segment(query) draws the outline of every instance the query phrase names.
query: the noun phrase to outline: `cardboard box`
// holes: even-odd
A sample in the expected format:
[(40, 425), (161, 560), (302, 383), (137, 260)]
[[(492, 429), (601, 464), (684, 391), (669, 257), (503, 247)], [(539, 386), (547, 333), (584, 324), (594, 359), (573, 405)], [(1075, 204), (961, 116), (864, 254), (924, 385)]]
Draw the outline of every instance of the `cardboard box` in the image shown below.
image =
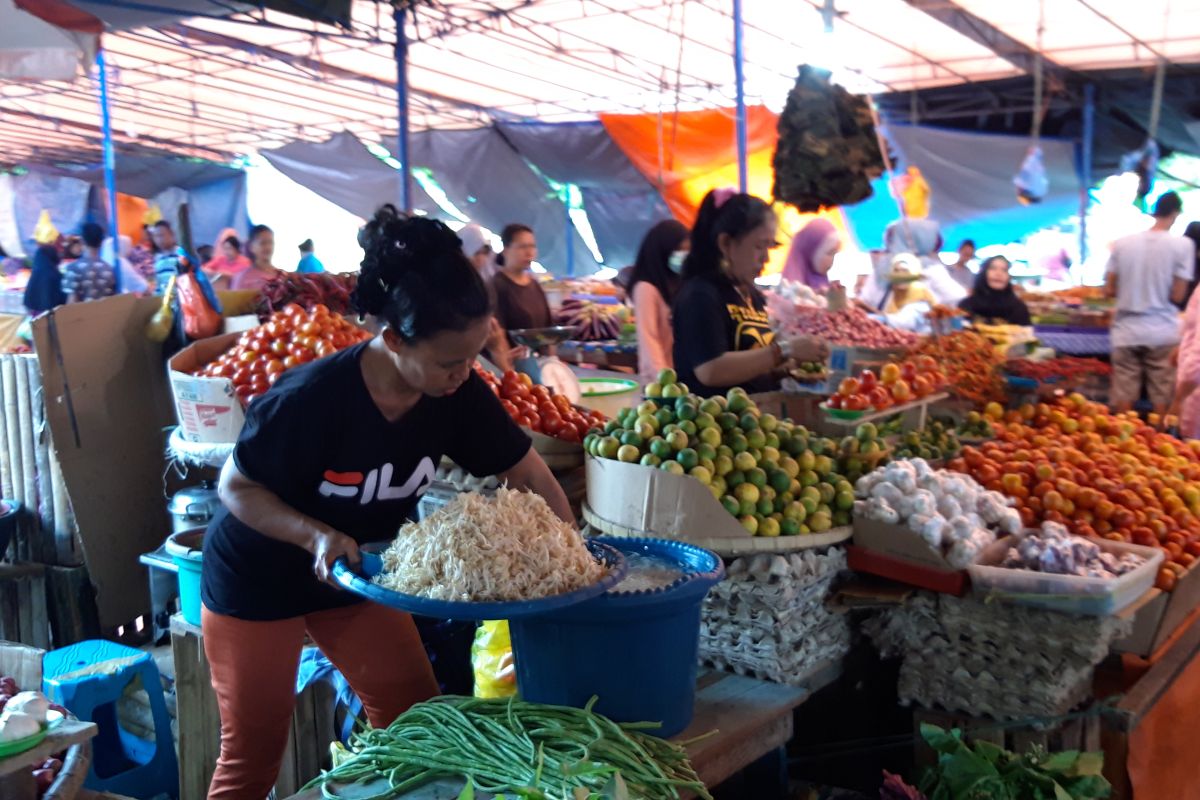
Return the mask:
[(1177, 583), (1174, 591), (1167, 593), (1152, 588), (1133, 608), (1134, 626), (1131, 634), (1114, 645), (1114, 651), (1149, 657), (1161, 648), (1200, 603), (1200, 564), (1194, 564)]
[(77, 523), (89, 577), (95, 588), (101, 627), (107, 630), (124, 625), (151, 609), (146, 574), (137, 557), (158, 547), (172, 530), (164, 502), (165, 430), (175, 422), (162, 344), (146, 339), (145, 326), (161, 304), (161, 298), (120, 295), (96, 301), (64, 305), (33, 321), (35, 349), (42, 373), (47, 423)]
[(853, 523), (853, 544), (861, 549), (943, 573), (952, 573), (961, 572), (950, 565), (941, 552), (929, 546), (920, 536), (905, 525), (892, 524), (870, 519), (854, 518)]
[(240, 333), (230, 333), (198, 341), (176, 354), (169, 362), (169, 378), (177, 415), (184, 440), (197, 443), (223, 443), (236, 441), (244, 422), (244, 412), (240, 401), (234, 393), (234, 387), (231, 379), (198, 377), (189, 373), (215, 360), (238, 340)]
[(588, 456), (586, 460), (587, 492), (588, 506), (594, 514), (609, 523), (641, 535), (697, 542), (717, 538), (752, 538), (737, 520), (730, 515), (705, 486), (691, 477), (674, 475), (660, 469)]

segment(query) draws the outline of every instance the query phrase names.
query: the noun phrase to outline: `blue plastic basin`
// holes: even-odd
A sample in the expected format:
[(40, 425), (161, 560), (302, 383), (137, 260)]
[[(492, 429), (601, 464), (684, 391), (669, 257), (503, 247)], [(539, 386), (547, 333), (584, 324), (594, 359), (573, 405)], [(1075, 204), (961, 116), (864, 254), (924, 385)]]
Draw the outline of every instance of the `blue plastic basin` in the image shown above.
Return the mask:
[(724, 576), (724, 565), (716, 554), (687, 543), (656, 539), (601, 537), (603, 541), (626, 554), (640, 554), (675, 563), (686, 575), (665, 588), (621, 593), (619, 584), (601, 596), (569, 607), (534, 616), (509, 620), (520, 695), (527, 701), (581, 707), (593, 696), (598, 696), (596, 711), (618, 722), (660, 721), (662, 728), (651, 732), (667, 738), (684, 730), (691, 722), (694, 703), (701, 605), (708, 590)]

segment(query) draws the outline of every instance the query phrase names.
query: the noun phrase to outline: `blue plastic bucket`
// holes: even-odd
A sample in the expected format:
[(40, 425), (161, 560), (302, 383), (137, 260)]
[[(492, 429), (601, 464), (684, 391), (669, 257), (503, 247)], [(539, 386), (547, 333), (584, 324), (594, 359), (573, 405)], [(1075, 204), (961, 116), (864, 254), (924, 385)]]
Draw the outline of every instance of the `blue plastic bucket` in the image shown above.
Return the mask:
[(662, 727), (651, 732), (666, 738), (682, 731), (691, 723), (694, 703), (701, 605), (706, 594), (724, 575), (724, 564), (716, 554), (687, 543), (656, 539), (605, 537), (601, 540), (620, 550), (632, 563), (626, 581), (637, 574), (633, 561), (640, 555), (671, 563), (685, 574), (667, 587), (622, 593), (620, 584), (601, 596), (557, 611), (510, 621), (519, 692), (526, 701), (581, 707), (597, 695), (596, 711), (618, 722), (660, 721)]
[(179, 592), (180, 608), (184, 618), (190, 624), (201, 626), (201, 589), (202, 547), (205, 528), (196, 528), (174, 534), (167, 539), (165, 549), (179, 569), (177, 573)]

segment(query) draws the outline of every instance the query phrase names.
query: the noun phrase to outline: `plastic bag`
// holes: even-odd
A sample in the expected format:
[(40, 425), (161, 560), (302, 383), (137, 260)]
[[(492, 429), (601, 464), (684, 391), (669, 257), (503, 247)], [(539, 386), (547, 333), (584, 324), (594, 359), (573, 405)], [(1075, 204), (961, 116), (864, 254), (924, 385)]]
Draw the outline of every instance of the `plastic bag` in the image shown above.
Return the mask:
[(189, 271), (180, 273), (176, 284), (185, 333), (190, 339), (195, 340), (216, 336), (221, 330), (223, 321), (221, 314), (215, 310), (204, 293), (197, 277), (189, 267)]
[(903, 203), (904, 213), (906, 217), (921, 219), (928, 217), (930, 210), (931, 189), (917, 166), (909, 166), (904, 175), (898, 176), (895, 180), (895, 188)]
[(148, 339), (155, 342), (165, 342), (174, 327), (174, 314), (172, 308), (172, 302), (174, 297), (176, 282), (176, 276), (171, 276), (163, 296), (161, 305), (148, 322), (145, 329), (145, 334)]
[(475, 681), (474, 696), (482, 698), (501, 698), (515, 695), (517, 691), (516, 676), (508, 623), (503, 621), (485, 621), (477, 628), (471, 651), (471, 657)]

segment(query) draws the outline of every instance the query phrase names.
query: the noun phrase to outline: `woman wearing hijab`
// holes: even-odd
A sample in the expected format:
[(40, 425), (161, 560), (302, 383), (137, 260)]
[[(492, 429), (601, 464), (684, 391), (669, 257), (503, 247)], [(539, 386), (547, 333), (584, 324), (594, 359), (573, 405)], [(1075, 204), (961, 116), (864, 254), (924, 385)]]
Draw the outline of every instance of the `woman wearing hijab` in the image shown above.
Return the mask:
[(31, 275), (27, 284), (24, 297), (24, 304), (31, 316), (37, 316), (65, 303), (67, 299), (62, 287), (62, 276), (59, 270), (59, 257), (56, 249), (50, 245), (39, 245), (33, 258)]
[(461, 228), (458, 232), (463, 251), (485, 282), (490, 282), (495, 272), (495, 266), (489, 237), (480, 225), (473, 223), (469, 223)]
[(647, 232), (640, 246), (629, 280), (629, 293), (632, 298), (637, 322), (639, 374), (652, 382), (661, 370), (673, 366), (673, 336), (671, 320), (671, 306), (680, 284), (679, 274), (690, 246), (688, 228), (676, 220), (665, 220), (658, 223)]
[(829, 287), (828, 273), (832, 267), (835, 257), (842, 245), (841, 239), (834, 225), (826, 219), (818, 217), (806, 224), (793, 238), (782, 276), (786, 280), (801, 282), (818, 292), (825, 292)]
[(977, 275), (972, 295), (959, 303), (959, 308), (968, 313), (973, 318), (1023, 326), (1031, 326), (1031, 318), (1027, 306), (1017, 295), (1013, 288), (1009, 274), (1010, 262), (1002, 256), (993, 256), (984, 263)]
[(936, 303), (954, 306), (967, 296), (967, 290), (954, 279), (938, 255), (944, 242), (939, 223), (927, 218), (902, 218), (890, 224), (885, 231), (884, 242), (888, 254), (892, 256), (908, 252), (920, 259), (923, 278)]
[(202, 269), (216, 288), (223, 289), (228, 288), (234, 276), (247, 270), (251, 265), (250, 259), (241, 252), (241, 244), (234, 228), (225, 228), (217, 238), (213, 258), (202, 265)]

